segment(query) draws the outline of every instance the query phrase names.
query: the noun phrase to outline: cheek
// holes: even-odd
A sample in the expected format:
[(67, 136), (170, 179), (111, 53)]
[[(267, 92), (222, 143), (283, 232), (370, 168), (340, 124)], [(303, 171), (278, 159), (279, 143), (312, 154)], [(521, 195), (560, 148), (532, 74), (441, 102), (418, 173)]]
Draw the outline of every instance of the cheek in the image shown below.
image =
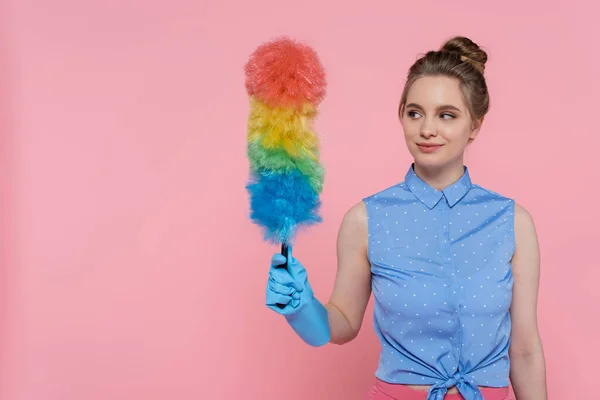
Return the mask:
[(420, 134), (420, 128), (418, 124), (413, 121), (406, 121), (406, 120), (402, 122), (402, 126), (405, 138), (414, 138), (419, 136)]
[(468, 143), (469, 138), (471, 133), (470, 126), (462, 124), (448, 124), (448, 125), (440, 127), (438, 133), (443, 136), (446, 140), (453, 145), (462, 146)]

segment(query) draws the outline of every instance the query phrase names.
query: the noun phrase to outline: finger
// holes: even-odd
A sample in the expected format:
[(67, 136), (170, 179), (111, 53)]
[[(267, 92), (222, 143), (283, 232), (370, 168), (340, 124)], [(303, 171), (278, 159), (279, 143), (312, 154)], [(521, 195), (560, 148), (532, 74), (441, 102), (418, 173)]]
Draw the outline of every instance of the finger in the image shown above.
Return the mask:
[(300, 282), (304, 281), (300, 279), (296, 279), (297, 276), (300, 276), (302, 279), (302, 271), (304, 268), (298, 260), (293, 257), (293, 248), (292, 244), (289, 244), (288, 247), (287, 267), (294, 280)]
[(281, 285), (285, 286), (292, 287), (296, 290), (301, 290), (301, 285), (296, 282), (291, 275), (286, 269), (282, 268), (272, 268), (269, 272), (269, 279)]
[(272, 257), (271, 264), (273, 266), (277, 266), (285, 264), (287, 260), (283, 255), (279, 253), (275, 253)]
[(292, 296), (297, 293), (297, 290), (292, 286), (283, 285), (271, 279), (269, 279), (268, 286), (270, 290), (276, 293), (287, 296)]
[(304, 284), (307, 279), (307, 272), (303, 265), (296, 259), (292, 257), (291, 261), (288, 262), (287, 269), (290, 275), (295, 282), (299, 282), (300, 284)]
[(285, 305), (289, 304), (292, 300), (291, 296), (286, 296), (273, 292), (268, 291), (266, 297), (266, 305), (271, 306), (276, 306), (279, 304)]

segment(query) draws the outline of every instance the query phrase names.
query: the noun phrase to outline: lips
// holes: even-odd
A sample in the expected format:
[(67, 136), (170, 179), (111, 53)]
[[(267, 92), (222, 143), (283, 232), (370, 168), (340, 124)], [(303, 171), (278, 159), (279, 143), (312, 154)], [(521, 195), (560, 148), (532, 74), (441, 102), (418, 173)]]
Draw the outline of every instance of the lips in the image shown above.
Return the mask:
[(437, 150), (443, 146), (439, 144), (427, 143), (417, 143), (418, 148), (423, 152), (427, 153), (431, 153), (436, 151)]

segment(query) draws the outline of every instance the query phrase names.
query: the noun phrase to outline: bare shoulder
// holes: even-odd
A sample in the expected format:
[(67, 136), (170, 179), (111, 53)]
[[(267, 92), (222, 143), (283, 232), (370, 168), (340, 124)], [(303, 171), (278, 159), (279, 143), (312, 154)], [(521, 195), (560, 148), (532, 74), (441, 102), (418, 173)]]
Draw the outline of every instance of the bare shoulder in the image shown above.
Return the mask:
[(519, 204), (515, 202), (515, 233), (516, 237), (517, 245), (524, 240), (530, 240), (537, 237), (536, 232), (535, 223), (533, 218), (531, 214), (526, 208)]
[(531, 214), (526, 208), (519, 204), (515, 203), (515, 225), (514, 229), (516, 245), (513, 266), (518, 274), (523, 269), (539, 269), (539, 244), (534, 220)]
[(515, 202), (515, 225), (521, 225), (519, 226), (528, 225), (533, 225), (534, 223), (533, 218), (530, 212), (524, 207), (518, 203)]
[(342, 220), (339, 231), (339, 239), (340, 245), (345, 245), (354, 247), (359, 246), (361, 247), (366, 246), (368, 237), (368, 227), (367, 212), (365, 204), (362, 201), (355, 204), (347, 210)]
[(344, 216), (342, 223), (344, 225), (348, 225), (354, 228), (358, 228), (358, 229), (367, 227), (367, 212), (365, 203), (362, 200), (348, 209)]

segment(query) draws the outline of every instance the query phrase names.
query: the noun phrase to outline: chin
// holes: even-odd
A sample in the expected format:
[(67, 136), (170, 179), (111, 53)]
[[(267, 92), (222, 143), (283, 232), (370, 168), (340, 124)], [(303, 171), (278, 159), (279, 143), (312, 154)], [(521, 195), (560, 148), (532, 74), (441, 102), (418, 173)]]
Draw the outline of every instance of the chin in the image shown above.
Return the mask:
[(439, 155), (435, 154), (424, 154), (420, 153), (413, 156), (415, 163), (423, 167), (434, 169), (442, 167), (447, 164), (447, 160)]
[(454, 152), (448, 150), (453, 150), (444, 146), (436, 152), (430, 153), (425, 153), (420, 150), (415, 144), (413, 148), (411, 145), (410, 152), (414, 159), (415, 163), (425, 168), (432, 169), (444, 168), (454, 163), (455, 160), (459, 158), (459, 155), (454, 154)]

